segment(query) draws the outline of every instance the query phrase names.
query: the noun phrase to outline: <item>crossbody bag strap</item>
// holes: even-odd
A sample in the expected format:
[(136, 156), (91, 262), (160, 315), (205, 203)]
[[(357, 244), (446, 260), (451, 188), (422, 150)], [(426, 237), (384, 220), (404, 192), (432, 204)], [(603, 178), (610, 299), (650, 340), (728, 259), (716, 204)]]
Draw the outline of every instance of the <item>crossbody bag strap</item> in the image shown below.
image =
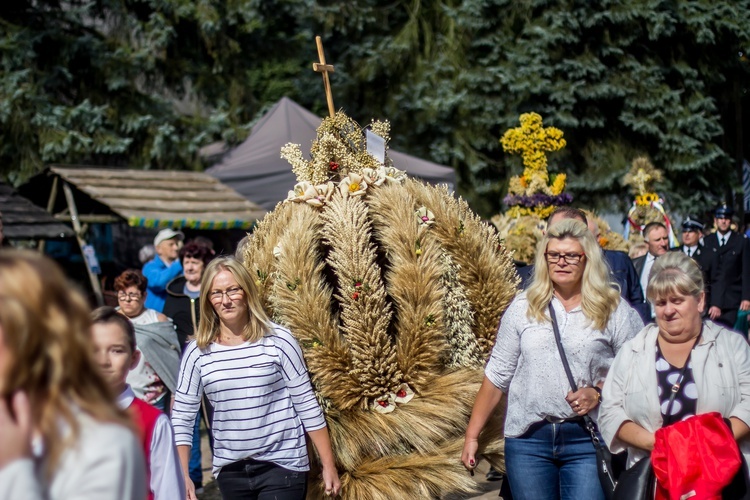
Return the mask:
[(694, 344), (686, 360), (684, 365), (680, 371), (676, 383), (672, 386), (667, 408), (666, 411), (666, 416), (664, 421), (662, 427), (666, 427), (672, 423), (671, 412), (675, 399), (682, 388), (685, 375), (692, 356), (693, 351), (700, 339), (700, 334)]
[[(555, 338), (560, 357), (570, 385), (573, 392), (577, 392), (578, 389), (572, 374), (562, 343), (556, 316), (551, 301), (548, 306), (552, 325)], [(587, 430), (590, 434), (595, 447), (599, 447), (602, 446), (596, 431), (596, 427), (592, 419), (588, 415), (584, 415), (583, 418), (584, 423)]]
[(565, 352), (561, 342), (561, 338), (555, 313), (551, 301), (549, 304), (549, 311), (552, 325), (557, 346), (568, 380), (573, 392), (578, 390), (577, 386), (571, 372), (569, 364), (567, 360)]

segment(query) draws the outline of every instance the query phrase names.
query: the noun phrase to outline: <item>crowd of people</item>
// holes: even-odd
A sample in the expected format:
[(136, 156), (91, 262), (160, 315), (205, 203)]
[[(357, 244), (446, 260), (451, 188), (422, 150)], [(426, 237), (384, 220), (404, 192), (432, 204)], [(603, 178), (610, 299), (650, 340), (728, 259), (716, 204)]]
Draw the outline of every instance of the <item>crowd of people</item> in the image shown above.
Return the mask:
[[(535, 264), (525, 269), (524, 288), (505, 311), (468, 426), (461, 458), (466, 469), (473, 470), (478, 462), (478, 437), (488, 419), (504, 397), (507, 404), (505, 427), (505, 460), (510, 488), (504, 499), (581, 499), (630, 498), (744, 498), (749, 494), (747, 460), (750, 456), (750, 352), (746, 327), (737, 323), (738, 313), (749, 309), (750, 244), (746, 236), (731, 230), (731, 210), (724, 205), (715, 211), (716, 233), (702, 236), (704, 225), (691, 216), (683, 221), (683, 245), (670, 250), (665, 225), (654, 221), (642, 230), (648, 253), (617, 265), (598, 248), (584, 213), (566, 206), (553, 212), (546, 234), (538, 246)], [(629, 473), (616, 476), (596, 450), (603, 442), (611, 453), (624, 454)], [(635, 276), (645, 301), (634, 300), (622, 277)]]
[[(201, 422), (210, 438), (213, 472), (223, 499), (302, 499), (306, 496), (310, 463), (307, 442), (315, 447), (326, 495), (337, 496), (342, 489), (323, 412), (313, 390), (302, 352), (292, 332), (267, 317), (254, 279), (234, 257), (216, 255), (208, 239), (185, 241), (181, 232), (165, 228), (154, 239), (154, 256), (140, 269), (127, 269), (113, 281), (118, 305), (90, 311), (83, 297), (69, 286), (56, 264), (37, 253), (3, 250), (0, 259), (0, 499), (196, 499), (202, 487)], [(581, 210), (563, 206), (553, 213), (532, 265), (521, 269), (522, 289), (500, 319), (497, 338), (468, 423), (460, 461), (472, 472), (480, 459), (479, 434), (502, 400), (506, 402), (504, 433), (508, 499), (605, 499), (611, 493), (601, 479), (596, 443), (602, 443), (613, 453), (626, 453), (627, 467), (652, 464), (659, 498), (714, 498), (744, 498), (736, 491), (747, 478), (746, 458), (750, 458), (750, 351), (745, 313), (750, 309), (750, 242), (731, 228), (732, 209), (723, 205), (715, 211), (715, 233), (703, 234), (705, 226), (692, 216), (682, 223), (683, 245), (670, 249), (665, 225), (655, 222), (644, 227), (645, 254), (630, 259), (625, 253), (602, 251), (597, 242), (596, 228)], [(736, 456), (720, 480), (705, 477), (710, 468), (690, 466), (712, 458), (718, 447)], [(714, 448), (678, 445), (690, 438), (714, 443)]]

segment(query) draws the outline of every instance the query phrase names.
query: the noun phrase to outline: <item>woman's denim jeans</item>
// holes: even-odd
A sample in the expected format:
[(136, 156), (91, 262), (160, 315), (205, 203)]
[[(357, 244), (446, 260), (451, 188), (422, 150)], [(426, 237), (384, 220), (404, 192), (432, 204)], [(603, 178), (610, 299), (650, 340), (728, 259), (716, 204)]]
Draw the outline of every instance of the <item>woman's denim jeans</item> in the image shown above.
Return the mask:
[(516, 438), (505, 438), (505, 462), (514, 500), (605, 500), (598, 476), (595, 451), (589, 434), (581, 421), (554, 423), (543, 421), (532, 425), (526, 433)]

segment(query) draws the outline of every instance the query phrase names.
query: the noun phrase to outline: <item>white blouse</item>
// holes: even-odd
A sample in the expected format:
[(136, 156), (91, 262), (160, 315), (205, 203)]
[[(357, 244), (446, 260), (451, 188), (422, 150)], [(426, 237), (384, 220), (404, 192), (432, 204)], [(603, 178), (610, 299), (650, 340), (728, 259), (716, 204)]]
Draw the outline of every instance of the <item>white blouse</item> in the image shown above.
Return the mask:
[[(502, 318), (495, 345), (485, 371), (487, 378), (508, 396), (507, 412), (504, 432), (506, 437), (516, 437), (522, 435), (531, 425), (548, 417), (559, 418), (571, 418), (577, 416), (564, 398), (571, 389), (558, 351), (551, 322), (547, 321), (540, 323), (527, 317), (528, 302), (525, 291), (514, 299)], [(595, 330), (579, 306), (567, 312), (560, 301), (553, 297), (552, 302), (556, 316), (563, 346), (574, 378), (579, 387), (592, 386), (604, 379), (619, 348), (642, 329), (643, 323), (636, 311), (625, 300), (620, 300), (604, 331)], [(590, 415), (596, 419), (596, 410)]]

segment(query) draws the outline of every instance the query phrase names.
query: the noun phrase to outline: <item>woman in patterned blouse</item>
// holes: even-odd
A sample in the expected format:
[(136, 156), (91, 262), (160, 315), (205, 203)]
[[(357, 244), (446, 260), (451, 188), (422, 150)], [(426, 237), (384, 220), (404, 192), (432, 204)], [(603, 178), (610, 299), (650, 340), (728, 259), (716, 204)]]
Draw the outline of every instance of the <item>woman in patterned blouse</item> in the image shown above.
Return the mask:
[[(514, 499), (604, 499), (604, 494), (598, 479), (595, 452), (590, 435), (583, 426), (582, 417), (596, 409), (600, 400), (600, 387), (618, 349), (641, 329), (643, 323), (636, 311), (624, 301), (613, 283), (601, 250), (584, 222), (572, 219), (550, 221), (549, 230), (537, 248), (533, 283), (516, 297), (503, 316), (490, 360), (467, 428), (462, 460), (468, 470), (476, 466), (477, 438), (488, 418), (503, 396), (507, 394), (507, 411), (504, 429), (506, 469)], [(550, 305), (554, 311), (566, 357), (579, 389), (572, 393), (557, 347), (549, 310)]]

